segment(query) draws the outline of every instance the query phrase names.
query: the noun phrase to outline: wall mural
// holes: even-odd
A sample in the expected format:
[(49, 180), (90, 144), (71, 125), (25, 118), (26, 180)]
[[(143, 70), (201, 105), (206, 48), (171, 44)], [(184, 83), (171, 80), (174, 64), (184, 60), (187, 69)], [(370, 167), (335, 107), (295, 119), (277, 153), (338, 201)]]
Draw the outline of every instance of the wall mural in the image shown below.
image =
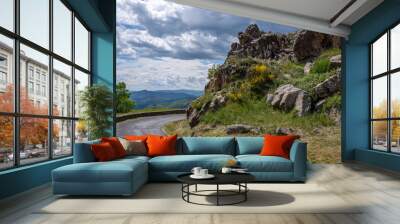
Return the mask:
[(176, 4), (164, 1), (131, 1), (118, 1), (118, 51), (117, 80), (124, 83), (121, 92), (125, 91), (133, 102), (133, 107), (122, 112), (156, 111), (174, 109), (185, 109), (186, 113), (181, 119), (168, 122), (159, 127), (164, 133), (182, 136), (222, 136), (227, 135), (260, 136), (266, 133), (300, 135), (303, 141), (308, 142), (309, 151), (308, 155), (311, 162), (331, 163), (340, 163), (340, 128), (341, 100), (340, 71), (341, 65), (340, 38), (319, 33), (283, 26)]

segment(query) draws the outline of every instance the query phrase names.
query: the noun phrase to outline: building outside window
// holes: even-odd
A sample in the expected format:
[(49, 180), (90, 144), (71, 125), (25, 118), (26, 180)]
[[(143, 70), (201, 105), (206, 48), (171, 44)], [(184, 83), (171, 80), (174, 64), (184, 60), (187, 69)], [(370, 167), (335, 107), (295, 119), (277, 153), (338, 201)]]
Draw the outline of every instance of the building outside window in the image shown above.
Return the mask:
[[(10, 30), (6, 32), (0, 29), (0, 83), (12, 87), (7, 89), (0, 86), (0, 112), (7, 112), (7, 114), (0, 114), (0, 122), (4, 131), (0, 133), (0, 170), (6, 169), (71, 155), (74, 141), (86, 139), (86, 128), (78, 123), (79, 113), (74, 114), (71, 105), (79, 101), (78, 91), (73, 92), (69, 86), (76, 85), (80, 87), (90, 84), (84, 80), (89, 80), (90, 74), (90, 57), (89, 53), (90, 43), (89, 39), (90, 33), (86, 26), (81, 22), (64, 2), (60, 0), (51, 0), (53, 4), (49, 4), (50, 0), (36, 0), (34, 1), (20, 1), (19, 13), (12, 14), (20, 23), (16, 24), (20, 33), (10, 37), (9, 32), (15, 32), (7, 27), (1, 27)], [(15, 86), (13, 73), (16, 62), (13, 61), (14, 53), (18, 55), (20, 70), (16, 75), (20, 81), (19, 92), (19, 99), (14, 99)], [(47, 94), (50, 83), (49, 79), (53, 79), (53, 89)], [(52, 57), (53, 53), (64, 59), (61, 62)], [(14, 125), (18, 125), (19, 132), (14, 135)], [(32, 138), (31, 132), (43, 133)], [(18, 105), (19, 111), (14, 111), (14, 104)], [(74, 79), (73, 73), (79, 73), (79, 77)], [(80, 46), (86, 46), (87, 49), (76, 49)], [(54, 103), (49, 111), (51, 101), (51, 96)], [(40, 15), (35, 13), (36, 9), (40, 9)], [(49, 42), (53, 42), (53, 49), (51, 49)], [(53, 24), (53, 29), (49, 29), (49, 24)], [(71, 58), (75, 54), (75, 63)], [(73, 49), (73, 42), (77, 43)], [(61, 100), (56, 101), (61, 95)], [(14, 49), (20, 49), (17, 53)], [(17, 155), (13, 154), (16, 149)], [(18, 48), (14, 47), (19, 44)]]
[(1, 89), (5, 89), (7, 82), (7, 66), (8, 62), (7, 61), (7, 56), (0, 54), (0, 86)]
[(28, 84), (28, 88), (29, 94), (34, 94), (34, 83), (31, 81), (29, 81)]

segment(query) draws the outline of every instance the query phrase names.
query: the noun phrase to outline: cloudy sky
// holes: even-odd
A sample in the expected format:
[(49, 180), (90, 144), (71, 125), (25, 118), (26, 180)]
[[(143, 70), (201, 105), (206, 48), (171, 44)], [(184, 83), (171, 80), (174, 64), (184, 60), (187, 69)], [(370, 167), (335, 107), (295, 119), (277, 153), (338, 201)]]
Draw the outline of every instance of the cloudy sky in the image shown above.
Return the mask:
[(256, 21), (245, 18), (206, 10), (182, 5), (163, 0), (117, 0), (117, 80), (126, 82), (130, 90), (140, 90), (195, 89), (202, 90), (207, 80), (207, 71), (210, 66), (217, 63), (223, 63), (232, 42), (236, 40), (237, 33), (244, 30), (250, 23), (256, 23), (263, 31), (284, 32), (292, 32), (293, 28), (265, 22)]

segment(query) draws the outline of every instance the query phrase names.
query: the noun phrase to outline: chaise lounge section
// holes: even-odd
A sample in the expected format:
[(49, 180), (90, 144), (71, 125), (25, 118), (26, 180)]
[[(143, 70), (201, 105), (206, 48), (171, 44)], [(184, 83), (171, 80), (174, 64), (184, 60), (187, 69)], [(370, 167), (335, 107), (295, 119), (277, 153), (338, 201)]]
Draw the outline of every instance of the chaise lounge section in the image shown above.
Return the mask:
[(256, 177), (256, 181), (263, 182), (304, 182), (306, 178), (307, 147), (306, 143), (296, 140), (291, 148), (290, 159), (274, 156), (263, 156), (259, 155), (264, 139), (263, 137), (183, 137), (178, 139), (176, 146), (177, 155), (159, 156), (151, 158), (146, 156), (128, 156), (121, 159), (105, 162), (97, 162), (91, 150), (91, 144), (95, 144), (100, 141), (94, 141), (75, 144), (74, 163), (53, 170), (53, 194), (82, 195), (132, 195), (142, 186), (149, 181), (156, 182), (169, 181), (176, 181), (176, 177), (181, 174), (190, 172), (192, 168), (198, 166), (206, 168), (213, 172), (217, 172), (231, 160), (236, 160), (241, 167), (246, 169)]

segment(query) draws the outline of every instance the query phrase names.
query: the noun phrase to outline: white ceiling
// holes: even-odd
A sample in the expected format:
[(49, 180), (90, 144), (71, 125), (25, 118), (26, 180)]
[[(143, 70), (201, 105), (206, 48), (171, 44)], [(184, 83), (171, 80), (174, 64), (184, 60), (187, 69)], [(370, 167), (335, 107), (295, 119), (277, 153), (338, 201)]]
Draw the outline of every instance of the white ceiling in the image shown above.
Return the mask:
[[(374, 8), (380, 4), (384, 0), (172, 0), (178, 3), (197, 7), (212, 10), (260, 20), (272, 22), (293, 27), (346, 37), (351, 33), (350, 26)], [(343, 8), (347, 8), (340, 13)], [(345, 7), (349, 4), (349, 7)]]

